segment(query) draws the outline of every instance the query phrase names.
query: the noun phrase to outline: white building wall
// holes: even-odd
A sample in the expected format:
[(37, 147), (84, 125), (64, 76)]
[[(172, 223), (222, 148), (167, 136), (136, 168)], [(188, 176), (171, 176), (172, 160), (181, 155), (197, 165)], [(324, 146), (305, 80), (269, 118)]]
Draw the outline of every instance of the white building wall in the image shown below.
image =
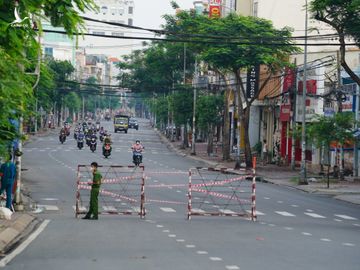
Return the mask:
[[(134, 1), (122, 0), (96, 0), (95, 2), (99, 7), (99, 11), (86, 12), (83, 16), (98, 20), (118, 23), (127, 24), (125, 25), (133, 24), (133, 16), (135, 7), (134, 5)], [(130, 53), (133, 45), (133, 41), (125, 39), (108, 38), (100, 37), (87, 36), (79, 39), (79, 46), (85, 48), (87, 54), (104, 54), (108, 56), (119, 57)], [(132, 36), (132, 29), (88, 21), (86, 21), (86, 27), (89, 33), (101, 34), (113, 36)]]

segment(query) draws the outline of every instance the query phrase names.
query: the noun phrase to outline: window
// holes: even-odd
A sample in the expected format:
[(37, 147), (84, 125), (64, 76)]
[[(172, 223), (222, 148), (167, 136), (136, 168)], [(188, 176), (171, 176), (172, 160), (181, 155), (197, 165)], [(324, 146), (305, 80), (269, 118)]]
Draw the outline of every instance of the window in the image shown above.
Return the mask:
[(101, 8), (101, 12), (104, 16), (105, 14), (106, 16), (108, 9), (106, 6), (102, 6)]
[(258, 2), (254, 2), (253, 9), (253, 15), (254, 17), (258, 17)]
[(128, 14), (133, 14), (133, 8), (134, 7), (130, 6), (128, 8)]
[(46, 57), (47, 56), (53, 57), (53, 48), (49, 47), (45, 47), (45, 53), (44, 51)]
[(131, 26), (133, 25), (133, 19), (129, 18), (128, 21), (128, 25)]
[(115, 8), (111, 8), (111, 12), (110, 10), (111, 14), (112, 15), (114, 15), (112, 16), (116, 15), (117, 11)]
[(93, 34), (98, 35), (105, 35), (105, 32), (97, 31), (93, 31)]
[(112, 36), (124, 36), (124, 33), (120, 32), (112, 32)]

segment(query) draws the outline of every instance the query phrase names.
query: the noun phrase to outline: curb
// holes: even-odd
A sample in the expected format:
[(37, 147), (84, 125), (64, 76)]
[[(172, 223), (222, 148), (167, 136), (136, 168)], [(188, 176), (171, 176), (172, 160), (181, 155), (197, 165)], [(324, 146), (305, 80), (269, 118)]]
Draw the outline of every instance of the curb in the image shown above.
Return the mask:
[[(260, 181), (266, 183), (270, 183), (275, 185), (287, 187), (291, 188), (308, 193), (313, 193), (332, 196), (335, 199), (355, 204), (360, 205), (360, 199), (353, 197), (357, 195), (360, 197), (360, 193), (352, 192), (351, 193), (340, 191), (329, 191), (321, 189), (316, 188), (314, 189), (310, 189), (300, 186), (283, 183), (278, 183), (269, 178), (264, 175), (258, 175)], [(199, 157), (190, 155), (183, 152), (175, 148), (168, 140), (158, 129), (154, 129), (160, 138), (162, 142), (166, 144), (168, 148), (175, 152), (177, 154), (181, 156), (189, 158), (194, 160), (203, 162), (211, 166), (216, 167), (222, 164), (206, 160)], [(234, 169), (233, 173), (237, 174), (238, 172)]]
[(14, 245), (21, 240), (21, 238), (24, 234), (25, 232), (32, 223), (36, 223), (37, 225), (38, 221), (37, 218), (29, 214), (20, 214), (20, 216), (18, 216), (14, 222), (8, 221), (12, 223), (7, 228), (0, 232), (0, 254), (4, 254), (5, 253)]

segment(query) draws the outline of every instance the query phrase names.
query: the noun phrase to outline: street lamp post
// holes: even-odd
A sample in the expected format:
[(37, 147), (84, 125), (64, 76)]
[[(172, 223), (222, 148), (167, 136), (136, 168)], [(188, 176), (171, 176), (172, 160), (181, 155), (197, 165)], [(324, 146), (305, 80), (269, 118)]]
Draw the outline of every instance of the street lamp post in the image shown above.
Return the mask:
[(302, 142), (301, 147), (302, 147), (300, 179), (299, 184), (309, 184), (307, 183), (306, 174), (306, 161), (305, 157), (306, 151), (306, 106), (307, 76), (307, 39), (308, 17), (308, 2), (309, 1), (305, 0), (305, 35), (304, 56), (303, 84), (302, 95), (302, 131), (301, 138)]

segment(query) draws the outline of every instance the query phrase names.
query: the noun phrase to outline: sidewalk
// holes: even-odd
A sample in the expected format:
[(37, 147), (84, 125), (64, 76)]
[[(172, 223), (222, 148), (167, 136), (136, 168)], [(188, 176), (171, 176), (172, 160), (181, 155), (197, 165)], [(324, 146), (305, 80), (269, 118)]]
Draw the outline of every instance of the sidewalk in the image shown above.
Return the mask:
[[(344, 181), (330, 182), (330, 188), (327, 188), (327, 184), (326, 179), (323, 179), (317, 174), (308, 173), (308, 185), (299, 185), (298, 180), (300, 176), (300, 171), (298, 168), (293, 170), (288, 166), (281, 166), (270, 164), (263, 166), (257, 163), (256, 174), (262, 181), (278, 185), (293, 187), (304, 192), (322, 194), (332, 196), (336, 199), (359, 205), (360, 205), (360, 181), (355, 182), (350, 179)], [(156, 130), (162, 141), (172, 150), (181, 155), (196, 160), (204, 161), (209, 167), (234, 169), (235, 165), (235, 161), (226, 162), (222, 160), (222, 156), (220, 148), (214, 150), (215, 154), (212, 156), (208, 156), (206, 149), (207, 149), (207, 143), (196, 143), (196, 155), (191, 155), (191, 148), (181, 149), (181, 141), (170, 142), (160, 131)]]
[[(16, 212), (12, 215), (11, 220), (0, 219), (0, 258), (3, 256), (15, 246), (22, 241), (22, 239), (28, 236), (33, 230), (41, 221), (40, 219), (25, 210), (26, 211)], [(36, 137), (40, 137), (45, 136), (56, 131), (52, 130), (41, 130), (35, 135), (29, 135), (28, 139), (23, 143), (26, 144), (31, 141), (36, 140)], [(26, 197), (22, 193), (23, 203), (26, 210), (28, 202)]]

